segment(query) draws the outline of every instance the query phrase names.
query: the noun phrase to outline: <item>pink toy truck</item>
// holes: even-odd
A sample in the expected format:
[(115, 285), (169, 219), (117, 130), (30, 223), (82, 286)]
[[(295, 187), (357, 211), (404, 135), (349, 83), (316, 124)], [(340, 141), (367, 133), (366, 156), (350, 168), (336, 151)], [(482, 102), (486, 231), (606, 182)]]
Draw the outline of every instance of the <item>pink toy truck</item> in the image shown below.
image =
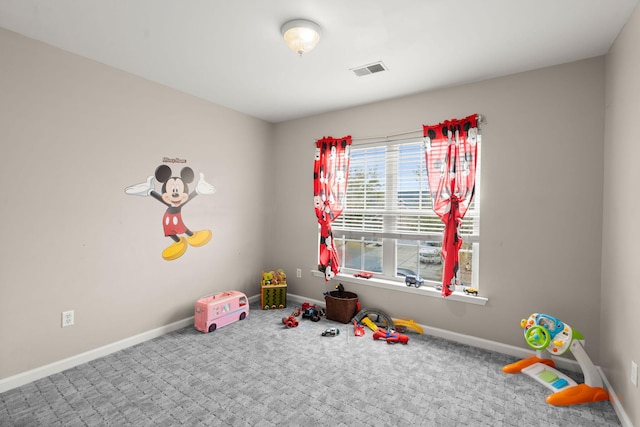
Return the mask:
[(218, 328), (229, 324), (236, 321), (245, 319), (249, 311), (248, 299), (246, 295), (238, 291), (229, 291), (218, 294), (206, 296), (199, 299), (195, 304), (194, 327), (198, 330), (205, 333), (214, 331)]

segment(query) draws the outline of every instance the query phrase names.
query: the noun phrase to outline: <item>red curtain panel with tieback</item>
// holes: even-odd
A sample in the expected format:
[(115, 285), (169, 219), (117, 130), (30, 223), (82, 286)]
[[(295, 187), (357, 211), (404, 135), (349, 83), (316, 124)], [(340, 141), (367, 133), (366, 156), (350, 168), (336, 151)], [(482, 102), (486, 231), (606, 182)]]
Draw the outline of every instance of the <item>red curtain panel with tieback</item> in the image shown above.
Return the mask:
[(463, 119), (452, 119), (436, 125), (423, 125), (426, 162), (430, 192), (433, 202), (433, 209), (444, 223), (444, 233), (442, 245), (443, 270), (442, 289), (442, 295), (446, 297), (452, 293), (458, 283), (458, 266), (459, 260), (458, 253), (462, 243), (458, 230), (473, 198), (475, 189), (478, 131), (477, 121), (478, 116), (474, 114)]
[(314, 166), (314, 206), (318, 222), (320, 226), (319, 270), (325, 272), (325, 280), (330, 281), (340, 270), (340, 264), (338, 255), (335, 249), (331, 226), (334, 220), (338, 218), (345, 206), (350, 154), (351, 136), (340, 138), (324, 137), (316, 141), (316, 148)]

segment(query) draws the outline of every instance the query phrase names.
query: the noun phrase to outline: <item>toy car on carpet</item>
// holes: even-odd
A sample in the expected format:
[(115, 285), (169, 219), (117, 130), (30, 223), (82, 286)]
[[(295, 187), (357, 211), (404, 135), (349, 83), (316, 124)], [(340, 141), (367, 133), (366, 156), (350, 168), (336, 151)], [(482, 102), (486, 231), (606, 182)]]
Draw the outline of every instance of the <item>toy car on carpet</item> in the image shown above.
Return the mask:
[(315, 306), (305, 302), (301, 308), (302, 318), (310, 319), (311, 321), (318, 322), (323, 314), (323, 310), (320, 309)]
[(286, 325), (287, 328), (294, 328), (298, 326), (299, 324), (298, 320), (297, 319), (294, 315), (291, 315), (285, 318), (282, 318), (282, 322)]
[(340, 332), (338, 328), (332, 327), (333, 328), (329, 328), (322, 332), (321, 336), (335, 336), (339, 335)]

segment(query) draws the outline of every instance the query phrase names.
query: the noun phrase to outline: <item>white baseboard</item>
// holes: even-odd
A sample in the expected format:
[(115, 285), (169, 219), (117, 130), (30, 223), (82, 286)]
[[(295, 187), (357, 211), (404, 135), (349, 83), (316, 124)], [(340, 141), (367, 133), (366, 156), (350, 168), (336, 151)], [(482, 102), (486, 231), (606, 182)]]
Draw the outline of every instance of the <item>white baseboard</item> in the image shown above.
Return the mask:
[(182, 328), (193, 324), (193, 317), (191, 317), (121, 340), (53, 363), (0, 380), (0, 393), (1, 393), (37, 380), (91, 361), (118, 351)]
[[(79, 365), (108, 355), (115, 352), (138, 344), (188, 326), (193, 325), (193, 316), (98, 348), (53, 363), (0, 380), (0, 393), (4, 392)], [(525, 359), (533, 354), (530, 350), (445, 330), (424, 325), (420, 325), (427, 334), (460, 343)], [(624, 427), (633, 427), (616, 394), (601, 369), (596, 367), (609, 394), (612, 405), (621, 422)], [(573, 371), (579, 371), (579, 366), (576, 361), (567, 359), (554, 357), (557, 367)], [(305, 298), (294, 294), (288, 294), (287, 299), (298, 303), (308, 302), (317, 306), (325, 307), (324, 301)], [(249, 298), (250, 303), (259, 300), (260, 296), (256, 295)]]
[(633, 424), (628, 416), (621, 403), (603, 371), (602, 371), (600, 367), (596, 367), (603, 381), (605, 388), (609, 394), (610, 401), (623, 427), (634, 427)]
[[(0, 393), (10, 390), (40, 379), (108, 355), (115, 352), (138, 344), (188, 326), (193, 325), (194, 319), (192, 315), (191, 317), (177, 321), (167, 325), (121, 340), (74, 356), (39, 367), (35, 369), (11, 376), (0, 380)], [(260, 299), (258, 295), (249, 298), (250, 303)]]

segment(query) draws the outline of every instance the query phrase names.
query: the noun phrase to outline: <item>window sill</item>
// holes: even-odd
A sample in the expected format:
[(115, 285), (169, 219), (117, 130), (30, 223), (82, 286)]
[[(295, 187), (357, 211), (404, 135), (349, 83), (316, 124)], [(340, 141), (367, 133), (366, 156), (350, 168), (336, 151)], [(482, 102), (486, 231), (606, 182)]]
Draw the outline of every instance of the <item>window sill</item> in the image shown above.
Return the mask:
[[(430, 286), (423, 286), (417, 288), (393, 281), (376, 278), (366, 279), (343, 273), (339, 273), (333, 280), (343, 282), (352, 283), (369, 286), (401, 292), (436, 298), (440, 298), (444, 300), (460, 302), (483, 306), (487, 304), (488, 298), (480, 296), (467, 295), (461, 290), (457, 290), (448, 297), (443, 297), (440, 291)], [(324, 279), (324, 273), (317, 270), (311, 270), (312, 275)]]

